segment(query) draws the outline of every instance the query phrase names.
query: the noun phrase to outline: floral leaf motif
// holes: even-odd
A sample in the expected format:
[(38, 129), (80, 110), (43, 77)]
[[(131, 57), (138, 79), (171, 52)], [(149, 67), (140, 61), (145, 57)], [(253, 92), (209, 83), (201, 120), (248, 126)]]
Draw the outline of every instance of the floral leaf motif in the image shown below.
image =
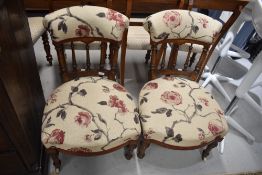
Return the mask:
[(193, 25), (195, 26), (192, 26), (192, 30), (195, 34), (199, 31), (199, 27), (197, 25)]
[(98, 116), (98, 117), (100, 121), (106, 125), (107, 125), (107, 123), (102, 117), (99, 113)]
[(169, 34), (165, 32), (162, 33), (157, 36), (154, 36), (155, 39), (164, 39), (168, 38)]
[(165, 113), (168, 109), (166, 108), (159, 108), (154, 111), (151, 111), (151, 113), (156, 114), (156, 113), (161, 114)]
[(98, 104), (103, 105), (107, 105), (107, 102), (105, 101), (101, 101), (99, 102), (98, 103)]
[(141, 117), (146, 118), (151, 118), (151, 116), (145, 115), (141, 115)]
[(101, 12), (96, 15), (99, 17), (105, 17), (106, 16), (104, 12)]
[(59, 22), (58, 25), (58, 30), (61, 30), (62, 28), (62, 26), (64, 22), (63, 20)]
[(58, 23), (58, 30), (62, 30), (64, 33), (67, 33), (67, 26), (64, 21), (64, 19)]
[(51, 121), (51, 117), (49, 117), (47, 121), (47, 123), (48, 125)]
[(71, 86), (71, 91), (73, 92), (77, 92), (78, 91), (78, 87)]
[(99, 132), (95, 135), (94, 140), (99, 140), (101, 138), (102, 134), (102, 133), (99, 129)]
[(148, 102), (148, 99), (145, 97), (143, 97), (140, 102), (140, 106), (141, 105), (145, 102)]
[(90, 130), (94, 133), (99, 133), (101, 131), (98, 129), (94, 130)]
[(125, 95), (131, 100), (133, 100), (132, 96), (128, 94)]
[(56, 117), (60, 117), (64, 120), (66, 117), (66, 113), (64, 109), (62, 109), (57, 113)]
[(179, 143), (180, 142), (182, 141), (182, 137), (181, 134), (177, 134), (173, 139), (174, 141)]
[(168, 111), (167, 109), (166, 116), (169, 117), (172, 115), (172, 110), (170, 108)]
[(147, 122), (147, 120), (142, 117), (140, 117), (140, 120), (143, 122)]
[(142, 105), (144, 103), (144, 99), (142, 98), (140, 101), (140, 105)]
[(47, 124), (46, 124), (45, 128), (52, 127), (50, 126), (55, 126), (55, 124), (49, 124), (51, 123)]
[(137, 107), (136, 109), (135, 107), (134, 112), (137, 112), (138, 114), (139, 111)]
[(148, 92), (143, 95), (144, 96), (146, 96), (150, 94), (150, 92)]
[(174, 136), (174, 132), (172, 128), (166, 127), (165, 126), (167, 137), (173, 137)]
[(203, 129), (199, 128), (196, 128), (199, 130), (197, 131), (204, 132)]
[(65, 33), (67, 33), (67, 29), (68, 29), (66, 24), (64, 22), (62, 26), (62, 31)]
[(198, 104), (197, 103), (196, 108), (201, 111), (202, 111), (202, 105)]
[(102, 37), (104, 37), (102, 33), (100, 31), (98, 27), (96, 27), (97, 34)]
[(109, 88), (105, 86), (101, 86), (103, 87), (103, 92), (107, 93), (110, 92)]
[(85, 96), (87, 93), (85, 89), (83, 89), (79, 91), (78, 94), (82, 96)]
[(139, 117), (136, 115), (135, 114), (134, 121), (137, 125), (139, 122)]

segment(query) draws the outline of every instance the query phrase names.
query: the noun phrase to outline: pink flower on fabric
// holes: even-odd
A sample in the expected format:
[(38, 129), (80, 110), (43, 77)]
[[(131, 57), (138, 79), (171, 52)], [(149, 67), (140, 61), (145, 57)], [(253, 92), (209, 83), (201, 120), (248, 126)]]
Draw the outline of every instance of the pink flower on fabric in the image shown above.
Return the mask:
[(209, 106), (209, 101), (205, 98), (198, 98), (202, 104), (203, 103), (205, 106)]
[(56, 130), (53, 130), (51, 134), (49, 136), (46, 142), (46, 143), (57, 144), (63, 144), (64, 140), (65, 132), (59, 129), (54, 129)]
[(85, 37), (90, 36), (91, 29), (86, 25), (78, 25), (78, 29), (75, 30), (75, 34), (76, 36)]
[(84, 126), (86, 127), (90, 124), (91, 120), (91, 118), (92, 118), (90, 113), (88, 112), (79, 112), (77, 116), (75, 118), (75, 122), (79, 124), (80, 126)]
[(223, 133), (223, 127), (218, 124), (218, 122), (214, 121), (210, 121), (208, 125), (208, 128), (213, 135), (217, 135), (221, 133), (222, 131)]
[(148, 82), (150, 83), (147, 83), (143, 89), (148, 90), (157, 89), (158, 88), (158, 84), (153, 82)]
[(111, 9), (109, 9), (106, 15), (106, 18), (111, 21), (111, 20), (116, 22), (117, 27), (120, 29), (125, 28), (125, 24), (123, 15)]
[(114, 84), (113, 87), (117, 90), (122, 92), (126, 92), (126, 89), (122, 86), (119, 84)]
[(165, 91), (161, 96), (161, 100), (165, 102), (166, 103), (173, 105), (177, 105), (182, 104), (182, 97), (179, 93), (172, 91)]
[(112, 96), (111, 94), (110, 99), (108, 103), (108, 106), (113, 107), (119, 108), (118, 109), (118, 111), (122, 113), (128, 112), (128, 108), (127, 110), (126, 106), (122, 100), (119, 100), (117, 96), (115, 95)]
[(207, 28), (208, 22), (208, 20), (204, 18), (199, 18), (198, 21), (199, 19), (199, 23), (201, 23), (203, 27), (203, 28)]
[(166, 25), (171, 28), (175, 28), (179, 26), (181, 23), (182, 18), (179, 12), (175, 11), (168, 11), (164, 14), (163, 19), (163, 20)]

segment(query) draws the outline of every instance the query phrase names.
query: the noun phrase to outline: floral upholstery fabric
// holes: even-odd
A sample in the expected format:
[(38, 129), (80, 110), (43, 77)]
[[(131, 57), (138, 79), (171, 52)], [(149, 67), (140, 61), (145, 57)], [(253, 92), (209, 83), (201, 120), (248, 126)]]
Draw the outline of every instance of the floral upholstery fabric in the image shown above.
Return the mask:
[(204, 143), (210, 142), (219, 136), (223, 137), (227, 133), (228, 127), (227, 123), (222, 111), (216, 101), (209, 93), (199, 86), (196, 82), (180, 78), (167, 77), (165, 78), (159, 78), (146, 83), (142, 89), (139, 96), (139, 107), (140, 117), (142, 124), (143, 131), (145, 139), (150, 139), (165, 143), (166, 144), (179, 147), (189, 147), (198, 146)]
[(111, 9), (106, 8), (102, 7), (92, 6), (75, 6), (71, 7), (58, 10), (45, 16), (43, 22), (44, 26), (49, 30), (54, 41), (59, 41), (70, 38), (81, 37), (98, 37), (110, 39), (118, 41), (122, 40), (122, 36), (124, 31), (129, 25), (129, 21), (126, 16)]
[(152, 40), (156, 42), (160, 41), (164, 39), (175, 39), (179, 38), (194, 39), (205, 42), (211, 43), (215, 35), (220, 32), (222, 28), (222, 24), (218, 21), (211, 18), (205, 15), (193, 11), (183, 10), (167, 10), (165, 11), (159, 12), (152, 15), (147, 18), (144, 23), (144, 27), (150, 34)]
[(125, 88), (116, 82), (98, 77), (84, 77), (77, 80), (72, 80), (63, 84), (55, 90), (50, 96), (45, 107), (42, 122), (42, 142), (46, 148), (54, 147), (69, 151), (92, 152), (98, 152), (110, 149), (125, 143), (130, 140), (137, 140), (141, 132), (141, 129), (136, 106), (131, 95), (127, 92)]

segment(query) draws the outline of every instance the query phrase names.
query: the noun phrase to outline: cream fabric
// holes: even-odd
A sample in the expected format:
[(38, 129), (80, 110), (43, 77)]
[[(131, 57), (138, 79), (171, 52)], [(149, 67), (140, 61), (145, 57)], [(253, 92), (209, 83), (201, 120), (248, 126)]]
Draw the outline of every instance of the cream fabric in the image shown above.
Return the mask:
[(70, 38), (81, 37), (98, 37), (110, 39), (118, 41), (122, 40), (122, 36), (124, 31), (129, 25), (129, 21), (126, 16), (111, 9), (95, 6), (74, 6), (72, 7), (66, 8), (58, 10), (45, 16), (43, 23), (45, 27), (49, 29), (53, 40), (55, 41), (59, 41)]
[(32, 37), (33, 44), (40, 38), (43, 33), (44, 33), (45, 29), (42, 22), (43, 21), (43, 17), (28, 17), (28, 21), (31, 34), (31, 39)]
[[(89, 50), (100, 50), (101, 42), (95, 41), (97, 42), (93, 42), (89, 44)], [(82, 42), (74, 42), (74, 48), (77, 50), (86, 50), (86, 44)], [(71, 43), (65, 43), (64, 45), (64, 49), (71, 49)]]
[(186, 38), (187, 39), (196, 39), (204, 42), (211, 43), (215, 35), (221, 31), (222, 25), (219, 21), (215, 20), (210, 17), (193, 11), (183, 10), (166, 10), (154, 14), (148, 17), (144, 23), (144, 27), (150, 34), (153, 41), (157, 42), (167, 38), (168, 39)]
[(199, 86), (196, 82), (180, 78), (169, 77), (165, 78), (159, 78), (151, 81), (144, 85), (139, 96), (139, 107), (140, 117), (142, 124), (143, 131), (145, 139), (150, 139), (165, 143), (166, 144), (181, 147), (189, 147), (198, 146), (213, 140), (218, 136), (222, 137), (227, 133), (228, 127), (226, 120), (221, 109), (214, 98), (209, 93)]
[(53, 146), (65, 150), (85, 152), (98, 152), (110, 149), (125, 143), (129, 140), (137, 140), (141, 132), (136, 106), (131, 96), (124, 87), (113, 81), (96, 77), (83, 77), (78, 80), (74, 80), (64, 83), (53, 92), (47, 102), (44, 111), (42, 123), (42, 142), (46, 148)]
[(142, 27), (144, 26), (129, 26), (128, 30), (127, 43), (127, 49), (134, 50), (151, 50), (150, 40), (150, 36), (147, 31)]

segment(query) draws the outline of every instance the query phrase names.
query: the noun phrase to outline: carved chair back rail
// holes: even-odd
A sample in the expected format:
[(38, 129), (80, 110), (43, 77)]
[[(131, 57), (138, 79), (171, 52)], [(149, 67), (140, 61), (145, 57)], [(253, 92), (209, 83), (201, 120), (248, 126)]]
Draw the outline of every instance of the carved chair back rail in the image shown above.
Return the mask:
[[(69, 39), (57, 42), (53, 42), (58, 55), (58, 59), (61, 72), (62, 81), (65, 82), (70, 80), (76, 78), (84, 76), (105, 76), (112, 80), (116, 81), (116, 75), (117, 61), (120, 43), (120, 42), (108, 39), (102, 38), (93, 38), (84, 37), (80, 38)], [(90, 54), (89, 45), (97, 41), (100, 46), (100, 60), (98, 68), (92, 67), (92, 63), (90, 58)], [(78, 46), (80, 44), (85, 46), (85, 64), (78, 64), (78, 60), (76, 58), (75, 43), (76, 41)], [(67, 43), (67, 49), (70, 48), (72, 53), (71, 57), (72, 59), (71, 64), (72, 62), (71, 70), (68, 66), (70, 61), (66, 57), (64, 46)], [(106, 69), (105, 67), (107, 56), (109, 50), (109, 58), (108, 56), (109, 61), (110, 69)]]

